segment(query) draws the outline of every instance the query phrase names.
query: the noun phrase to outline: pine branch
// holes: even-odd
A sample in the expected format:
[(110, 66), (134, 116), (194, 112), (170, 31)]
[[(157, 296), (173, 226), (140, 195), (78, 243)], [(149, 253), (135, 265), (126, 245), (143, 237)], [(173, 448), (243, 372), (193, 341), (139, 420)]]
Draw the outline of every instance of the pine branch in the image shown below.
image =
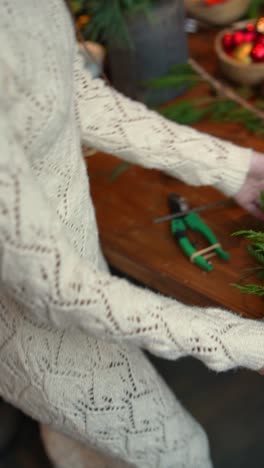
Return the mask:
[(236, 236), (241, 235), (245, 238), (249, 240), (253, 243), (263, 243), (263, 250), (264, 248), (264, 232), (260, 232), (252, 230), (241, 230), (234, 233), (232, 234)]
[(257, 260), (258, 264), (259, 263), (262, 265), (264, 265), (264, 248), (263, 244), (262, 244), (258, 246), (252, 245), (251, 244), (248, 248), (249, 253)]
[(133, 47), (133, 43), (128, 31), (127, 22), (127, 17), (141, 12), (147, 14), (151, 6), (155, 0), (92, 0), (84, 0), (83, 2), (85, 11), (91, 16), (91, 19), (84, 31), (84, 35), (93, 40), (114, 41), (123, 47)]
[(231, 284), (235, 287), (241, 291), (241, 292), (253, 295), (260, 296), (264, 296), (264, 286), (249, 283), (247, 284), (242, 286), (238, 284)]
[(224, 84), (215, 78), (211, 75), (200, 65), (194, 59), (190, 58), (189, 61), (190, 66), (194, 69), (203, 80), (207, 82), (221, 95), (226, 97), (237, 104), (256, 116), (264, 122), (264, 112), (251, 104), (238, 94), (230, 87)]
[[(252, 269), (251, 271), (253, 272), (255, 271), (257, 279), (261, 281), (262, 283), (261, 285), (252, 283), (244, 284), (234, 284), (233, 286), (237, 287), (241, 292), (254, 295), (260, 296), (264, 296), (264, 287), (263, 282), (264, 278), (264, 232), (259, 232), (252, 230), (240, 230), (232, 235), (241, 235), (250, 241), (250, 245), (248, 246), (248, 250), (251, 256), (258, 262), (260, 266)], [(261, 193), (261, 198), (260, 202), (263, 203), (263, 193)]]
[(229, 87), (214, 78), (194, 61), (191, 58), (189, 64), (181, 65), (176, 65), (170, 69), (167, 75), (144, 82), (144, 86), (154, 89), (161, 89), (173, 87), (177, 89), (183, 88), (187, 90), (203, 82), (207, 83), (211, 89), (217, 90), (217, 96), (211, 96), (209, 95), (203, 98), (193, 98), (182, 101), (178, 101), (165, 107), (156, 109), (163, 115), (181, 124), (191, 125), (205, 118), (209, 118), (217, 121), (226, 122), (236, 122), (244, 125), (248, 131), (258, 134), (264, 134), (264, 125), (263, 127), (264, 116), (263, 107), (261, 102), (257, 102), (258, 108), (245, 100), (252, 96), (252, 91), (248, 88), (241, 88), (236, 92)]

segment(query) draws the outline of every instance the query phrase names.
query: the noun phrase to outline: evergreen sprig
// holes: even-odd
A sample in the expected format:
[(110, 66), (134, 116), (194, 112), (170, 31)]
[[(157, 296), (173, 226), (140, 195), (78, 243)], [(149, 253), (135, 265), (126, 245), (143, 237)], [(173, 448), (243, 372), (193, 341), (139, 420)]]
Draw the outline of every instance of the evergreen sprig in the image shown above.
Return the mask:
[[(194, 124), (205, 118), (221, 122), (235, 122), (244, 125), (247, 130), (255, 134), (264, 135), (263, 120), (249, 110), (244, 108), (238, 104), (222, 95), (218, 94), (211, 87), (211, 93), (208, 97), (202, 98), (193, 98), (175, 102), (164, 108), (158, 109), (161, 114), (174, 121), (181, 124), (190, 125)], [(167, 75), (151, 80), (144, 84), (146, 87), (157, 90), (167, 88), (183, 89), (187, 90), (192, 88), (203, 81), (200, 75), (197, 74), (189, 64), (173, 66)], [(249, 97), (252, 93), (251, 89), (243, 88), (235, 90), (243, 96)], [(262, 104), (261, 102), (254, 103), (261, 108)]]
[(133, 45), (128, 30), (126, 21), (128, 17), (139, 12), (147, 14), (151, 6), (156, 0), (83, 0), (83, 7), (87, 13), (91, 18), (83, 32), (84, 36), (92, 40), (108, 42), (110, 40), (115, 41), (124, 47), (132, 47)]
[(264, 286), (249, 283), (243, 286), (244, 285), (235, 284), (237, 285), (233, 285), (242, 292), (248, 294), (259, 296), (264, 296)]
[[(258, 267), (252, 269), (251, 271), (257, 273), (257, 279), (263, 282), (264, 278), (264, 232), (260, 231), (248, 230), (241, 230), (233, 234), (236, 235), (242, 235), (246, 239), (250, 240), (250, 245), (248, 246), (248, 250), (251, 256), (253, 256), (259, 265)], [(238, 284), (233, 285), (238, 288), (241, 292), (253, 295), (264, 296), (264, 284), (259, 284), (249, 283), (244, 285)], [(261, 208), (264, 212), (264, 192), (261, 192), (259, 203)]]

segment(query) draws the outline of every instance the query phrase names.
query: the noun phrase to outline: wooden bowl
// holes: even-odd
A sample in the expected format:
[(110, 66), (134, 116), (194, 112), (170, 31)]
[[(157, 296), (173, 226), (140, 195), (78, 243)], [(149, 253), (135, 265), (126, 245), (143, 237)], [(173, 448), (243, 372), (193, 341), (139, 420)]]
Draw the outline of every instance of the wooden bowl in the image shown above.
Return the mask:
[(201, 0), (184, 0), (185, 2), (186, 11), (194, 17), (200, 20), (210, 24), (219, 25), (228, 25), (242, 17), (246, 12), (250, 4), (251, 0), (233, 0), (212, 6), (209, 7), (202, 4)]
[(245, 27), (250, 21), (244, 21), (235, 24), (233, 28), (226, 29), (217, 34), (215, 41), (215, 48), (219, 63), (222, 71), (225, 76), (237, 84), (250, 86), (259, 84), (264, 81), (264, 63), (252, 63), (248, 64), (239, 62), (230, 56), (226, 54), (222, 46), (222, 39), (225, 34), (233, 31), (237, 29), (241, 29)]

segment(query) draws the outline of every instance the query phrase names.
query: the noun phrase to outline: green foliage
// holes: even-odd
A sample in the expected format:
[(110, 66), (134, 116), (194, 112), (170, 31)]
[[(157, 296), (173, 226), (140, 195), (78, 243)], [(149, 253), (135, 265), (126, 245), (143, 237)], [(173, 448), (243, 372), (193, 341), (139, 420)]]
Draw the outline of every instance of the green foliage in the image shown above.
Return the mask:
[(247, 17), (252, 19), (257, 18), (261, 15), (261, 12), (264, 7), (264, 0), (251, 0), (251, 2), (247, 15)]
[(259, 243), (260, 244), (250, 245), (248, 248), (249, 253), (257, 260), (257, 262), (261, 264), (262, 265), (264, 265), (264, 251), (263, 244)]
[(221, 122), (234, 122), (239, 123), (245, 126), (247, 130), (255, 134), (264, 135), (264, 130), (262, 120), (249, 111), (241, 107), (232, 101), (219, 97), (214, 99), (186, 99), (182, 102), (178, 102), (160, 110), (160, 113), (170, 119), (180, 123), (185, 123), (191, 125), (205, 118)]
[(153, 89), (162, 89), (170, 87), (173, 87), (177, 89), (183, 87), (187, 89), (191, 88), (196, 85), (201, 81), (200, 77), (196, 74), (190, 65), (186, 64), (181, 64), (173, 66), (169, 71), (168, 74), (160, 78), (155, 78), (150, 80), (142, 84), (146, 87)]
[[(218, 94), (212, 89), (211, 96), (202, 99), (200, 98), (185, 99), (171, 104), (165, 108), (159, 109), (160, 113), (170, 119), (178, 123), (191, 125), (196, 123), (205, 118), (221, 122), (235, 122), (244, 125), (248, 131), (260, 135), (264, 135), (263, 121), (253, 113), (230, 100)], [(176, 89), (190, 89), (198, 84), (202, 82), (202, 78), (196, 73), (190, 65), (187, 64), (183, 65), (177, 65), (171, 68), (167, 75), (147, 81), (144, 85), (152, 89), (161, 89), (173, 87)], [(236, 91), (244, 97), (251, 96), (251, 92), (249, 88), (242, 88)], [(263, 103), (256, 103), (260, 108)]]
[(71, 9), (74, 13), (80, 13), (84, 12), (83, 9), (84, 11), (85, 0), (65, 0), (67, 4), (68, 2)]
[(78, 12), (80, 12), (82, 10), (83, 6), (83, 0), (70, 0), (70, 3), (71, 9), (74, 14), (78, 14)]
[(198, 122), (206, 116), (207, 110), (198, 107), (194, 109), (193, 101), (189, 100), (184, 100), (186, 101), (181, 102), (177, 105), (168, 106), (168, 107), (160, 111), (162, 115), (169, 119), (177, 122), (184, 125), (190, 125), (194, 124)]
[[(92, 19), (83, 32), (84, 36), (93, 40), (99, 40), (108, 41), (109, 38), (114, 39), (121, 43), (131, 47), (132, 45), (127, 28), (125, 19), (127, 15), (131, 15), (140, 11), (147, 13), (152, 4), (157, 0), (70, 0), (73, 12), (77, 13), (81, 12), (92, 16)], [(255, 18), (259, 17), (264, 6), (264, 0), (252, 0), (246, 16), (248, 18)]]
[(121, 163), (116, 166), (116, 167), (112, 172), (110, 176), (110, 181), (112, 182), (116, 180), (116, 179), (130, 168), (131, 164), (127, 162), (121, 162)]
[(250, 240), (253, 244), (261, 244), (261, 246), (263, 242), (263, 250), (264, 248), (264, 232), (260, 232), (252, 230), (241, 230), (236, 232), (232, 235), (241, 235), (245, 238)]
[(91, 16), (91, 19), (84, 31), (84, 36), (92, 40), (106, 41), (106, 43), (109, 39), (114, 40), (124, 46), (131, 47), (132, 45), (126, 23), (126, 17), (140, 12), (147, 13), (155, 0), (83, 0), (83, 8), (87, 14)]
[(262, 296), (264, 296), (264, 286), (249, 283), (245, 285), (244, 286), (236, 284), (234, 286), (240, 290), (241, 292), (253, 295)]
[[(248, 250), (251, 256), (253, 256), (259, 265), (257, 268), (251, 269), (257, 273), (257, 279), (263, 283), (264, 277), (264, 232), (259, 232), (251, 230), (241, 230), (233, 234), (236, 235), (241, 235), (250, 241), (250, 245), (248, 246)], [(241, 292), (254, 295), (260, 296), (264, 296), (264, 284), (259, 284), (250, 283), (243, 285), (237, 284), (233, 285), (238, 288)], [(260, 198), (260, 203), (263, 207), (264, 193), (262, 191)]]

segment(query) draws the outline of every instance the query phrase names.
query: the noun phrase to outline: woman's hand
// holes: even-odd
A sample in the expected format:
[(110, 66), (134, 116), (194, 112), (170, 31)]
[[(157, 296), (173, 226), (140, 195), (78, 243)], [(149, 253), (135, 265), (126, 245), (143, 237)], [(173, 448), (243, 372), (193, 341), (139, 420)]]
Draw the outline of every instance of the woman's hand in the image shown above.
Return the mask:
[(264, 213), (261, 209), (260, 204), (260, 196), (262, 191), (264, 191), (264, 154), (254, 152), (252, 157), (251, 162), (250, 168), (245, 181), (243, 185), (240, 190), (234, 198), (238, 204), (253, 215), (260, 219), (264, 221)]

